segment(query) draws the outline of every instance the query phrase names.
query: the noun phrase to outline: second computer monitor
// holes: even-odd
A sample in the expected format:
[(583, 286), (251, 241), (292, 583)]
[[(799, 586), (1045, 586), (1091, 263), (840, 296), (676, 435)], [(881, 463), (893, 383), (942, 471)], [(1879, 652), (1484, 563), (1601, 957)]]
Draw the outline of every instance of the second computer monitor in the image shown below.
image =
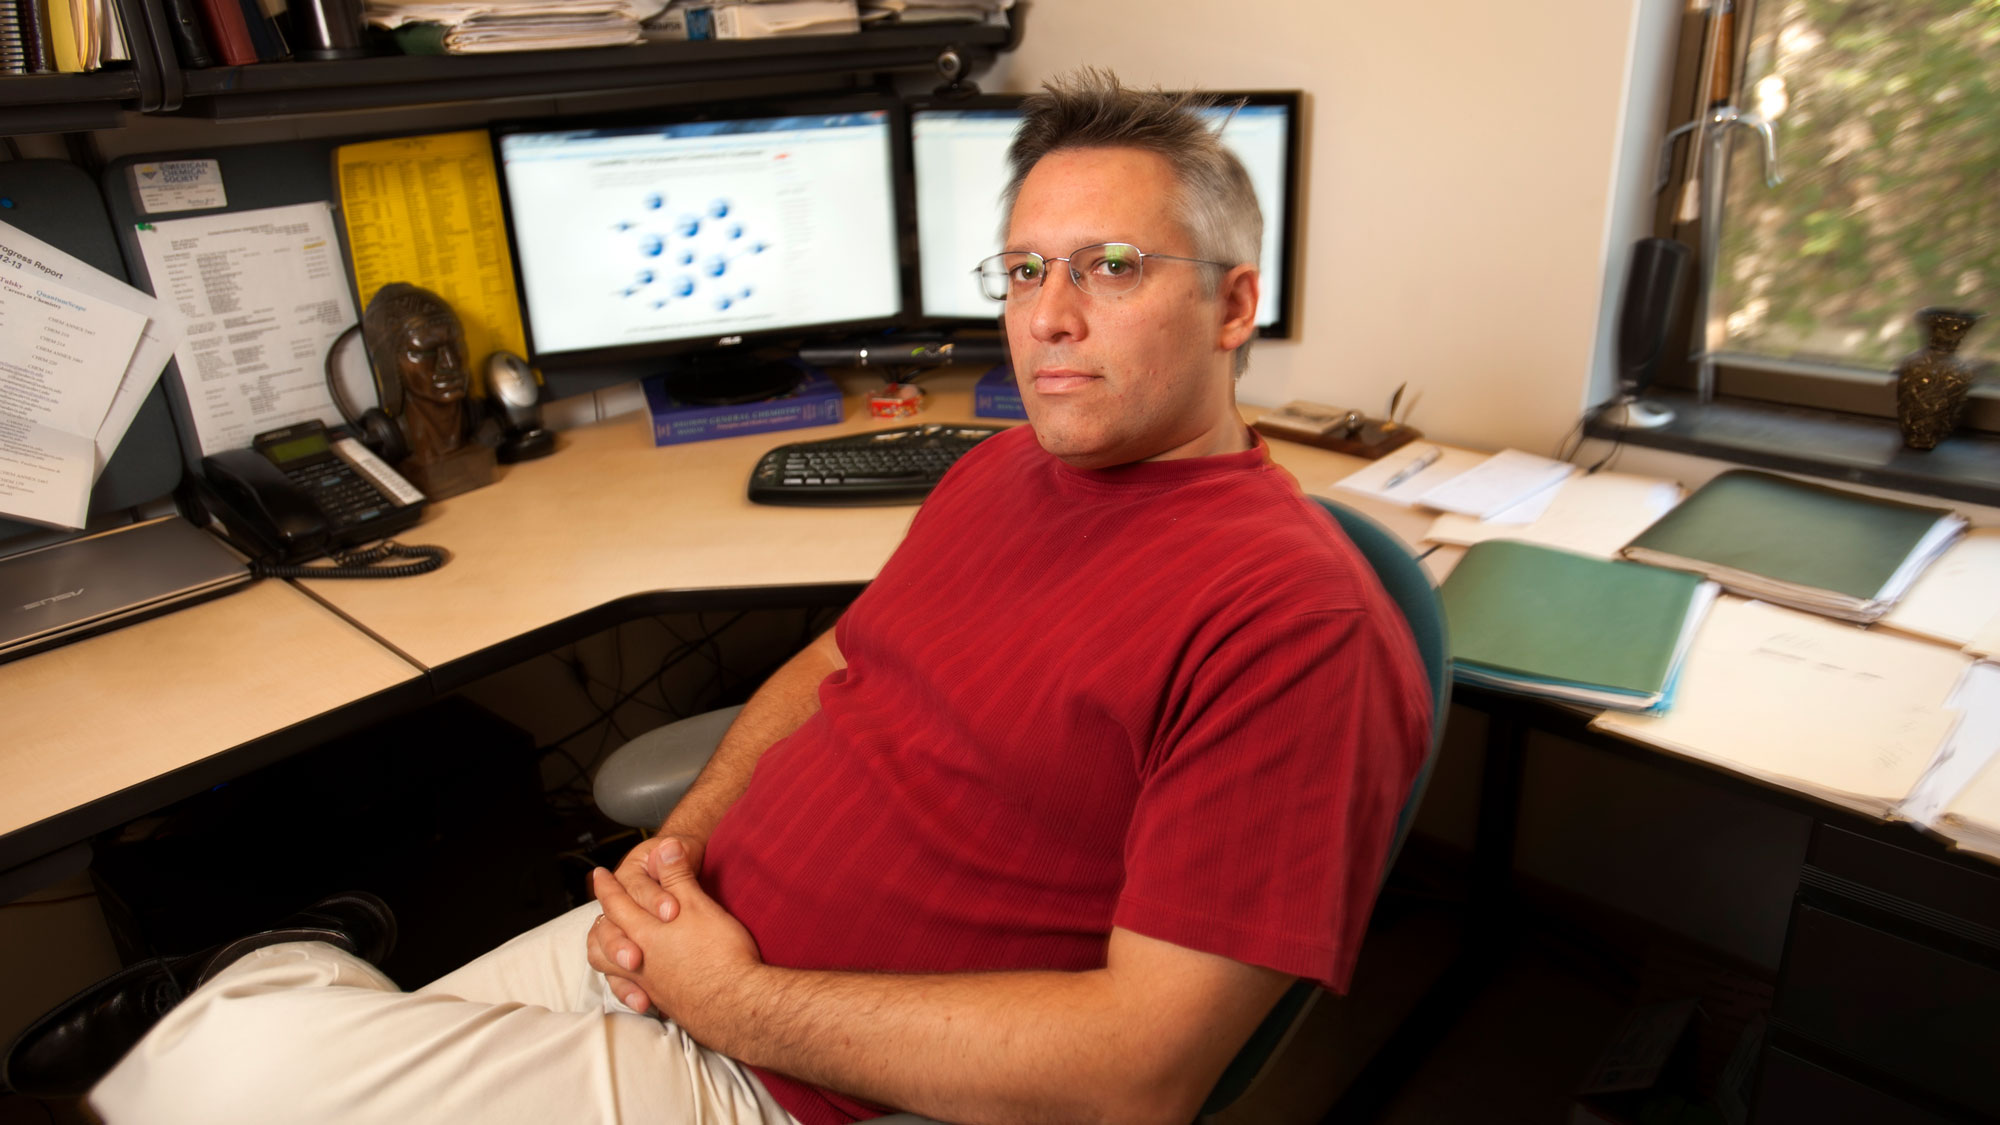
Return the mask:
[[(1008, 178), (1005, 155), (1021, 121), (1018, 98), (994, 97), (967, 104), (919, 105), (912, 110), (911, 133), (916, 192), (921, 303), (925, 320), (993, 324), (1000, 306), (982, 295), (973, 272), (978, 261), (1001, 250), (1001, 192)], [(1205, 115), (1222, 130), (1221, 139), (1245, 165), (1263, 213), (1264, 229), (1261, 253), (1262, 292), (1256, 320), (1262, 337), (1291, 336), (1290, 295), (1294, 270), (1294, 211), (1298, 183), (1299, 97), (1296, 92), (1248, 94), (1213, 94), (1220, 104)]]

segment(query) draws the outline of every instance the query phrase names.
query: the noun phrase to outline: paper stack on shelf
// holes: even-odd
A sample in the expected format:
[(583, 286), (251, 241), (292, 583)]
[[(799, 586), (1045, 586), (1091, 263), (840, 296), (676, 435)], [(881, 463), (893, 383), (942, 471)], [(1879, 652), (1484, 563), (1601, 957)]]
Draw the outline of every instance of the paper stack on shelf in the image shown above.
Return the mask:
[(664, 0), (476, 0), (472, 2), (400, 2), (369, 0), (363, 12), (368, 24), (392, 30), (400, 47), (408, 54), (465, 54), (626, 45), (640, 40), (640, 22), (660, 12)]
[(749, 39), (805, 35), (852, 34), (860, 30), (860, 13), (855, 0), (675, 0), (647, 24), (647, 34), (654, 38), (700, 40)]
[(1875, 816), (1886, 816), (1911, 794), (1957, 724), (1959, 715), (1947, 705), (1971, 661), (1965, 654), (1927, 642), (1858, 629), (1821, 616), (1723, 596), (1711, 610), (1686, 661), (1672, 710), (1655, 717), (1607, 711), (1592, 721), (1592, 728), (1658, 747)]
[(1928, 566), (1965, 531), (1966, 520), (1948, 510), (1897, 502), (1751, 470), (1733, 470), (1720, 474), (1628, 544), (1622, 553), (1632, 560), (1705, 574), (1732, 592), (1856, 622), (1872, 622), (1883, 616)]
[(880, 21), (902, 23), (975, 22), (1004, 23), (1006, 10), (1012, 7), (1014, 0), (861, 0), (861, 18), (868, 22)]
[(1489, 540), (1470, 547), (1440, 588), (1455, 677), (1460, 682), (1584, 704), (1638, 711), (1661, 709), (1671, 704), (1676, 680), (1691, 643), (1720, 588), (1696, 575), (1598, 558), (1512, 540)]
[(1480, 520), (1457, 514), (1439, 515), (1424, 537), (1434, 543), (1467, 545), (1500, 538), (1540, 544), (1604, 558), (1616, 557), (1624, 545), (1680, 502), (1685, 493), (1675, 482), (1630, 474), (1602, 472), (1570, 476), (1550, 490), (1548, 506), (1533, 520), (1517, 524)]

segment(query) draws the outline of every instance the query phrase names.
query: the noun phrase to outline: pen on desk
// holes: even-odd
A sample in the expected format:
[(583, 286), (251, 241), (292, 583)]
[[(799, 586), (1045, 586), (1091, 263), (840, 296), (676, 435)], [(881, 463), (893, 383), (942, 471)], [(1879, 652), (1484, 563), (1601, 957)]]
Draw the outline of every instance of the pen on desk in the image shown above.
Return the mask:
[(1436, 462), (1441, 457), (1441, 447), (1433, 446), (1408, 464), (1391, 475), (1383, 486), (1384, 490), (1395, 488)]

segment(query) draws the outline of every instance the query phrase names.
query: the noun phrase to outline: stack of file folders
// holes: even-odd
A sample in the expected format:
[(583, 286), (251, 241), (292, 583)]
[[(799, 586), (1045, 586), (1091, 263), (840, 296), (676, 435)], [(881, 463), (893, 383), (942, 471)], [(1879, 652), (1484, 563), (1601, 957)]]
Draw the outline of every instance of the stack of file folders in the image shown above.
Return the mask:
[(1498, 539), (1473, 544), (1440, 588), (1456, 679), (1460, 682), (1594, 706), (1633, 711), (1657, 711), (1669, 706), (1682, 663), (1703, 618), (1719, 592), (1717, 585), (1694, 574), (1602, 559), (1518, 541)]
[(1857, 623), (1870, 623), (1883, 616), (1928, 565), (1964, 532), (1967, 520), (1945, 509), (1902, 503), (1751, 470), (1733, 470), (1717, 476), (1629, 543), (1622, 552), (1627, 559), (1703, 574), (1737, 594)]

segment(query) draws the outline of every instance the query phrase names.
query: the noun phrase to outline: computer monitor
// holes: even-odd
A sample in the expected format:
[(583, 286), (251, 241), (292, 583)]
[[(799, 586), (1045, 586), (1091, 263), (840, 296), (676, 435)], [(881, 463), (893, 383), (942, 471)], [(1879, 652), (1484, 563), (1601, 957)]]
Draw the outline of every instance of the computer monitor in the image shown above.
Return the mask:
[(495, 127), (495, 146), (532, 359), (545, 370), (651, 367), (679, 380), (682, 397), (699, 401), (738, 401), (756, 397), (769, 381), (789, 378), (759, 345), (788, 347), (822, 331), (856, 331), (899, 323), (903, 303), (896, 174), (901, 105), (884, 98), (606, 123), (521, 123)]
[[(1001, 250), (1001, 191), (1008, 177), (1005, 156), (1020, 122), (1020, 96), (997, 95), (957, 101), (916, 103), (911, 110), (910, 125), (918, 226), (919, 291), (923, 318), (934, 323), (994, 323), (999, 307), (980, 293), (972, 270), (978, 261)], [(1261, 263), (1263, 285), (1257, 316), (1260, 337), (1291, 337), (1290, 305), (1296, 269), (1295, 214), (1299, 175), (1299, 96), (1297, 92), (1213, 93), (1221, 104), (1206, 113), (1248, 172), (1265, 219)]]

